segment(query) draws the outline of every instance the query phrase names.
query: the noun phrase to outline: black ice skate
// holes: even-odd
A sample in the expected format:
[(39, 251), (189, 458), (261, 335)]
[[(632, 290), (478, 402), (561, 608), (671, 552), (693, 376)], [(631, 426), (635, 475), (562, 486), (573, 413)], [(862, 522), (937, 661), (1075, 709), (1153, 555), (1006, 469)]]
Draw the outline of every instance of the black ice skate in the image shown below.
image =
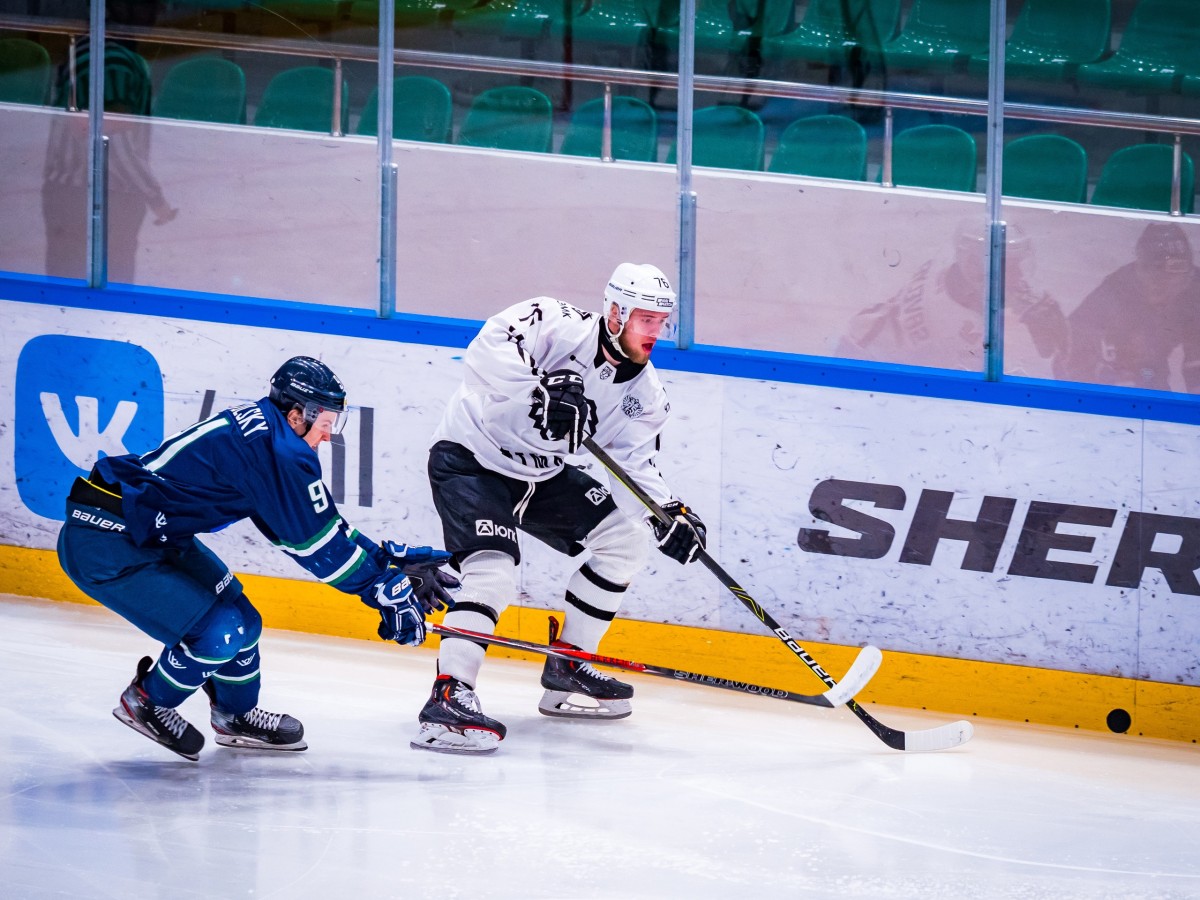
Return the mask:
[(154, 664), (150, 657), (144, 657), (139, 662), (135, 678), (121, 695), (119, 704), (113, 711), (114, 716), (129, 727), (183, 757), (193, 761), (197, 760), (204, 743), (204, 736), (177, 713), (174, 708), (155, 706), (141, 686), (141, 682), (151, 670)]
[[(547, 657), (541, 678), (541, 684), (546, 690), (539, 704), (539, 712), (549, 716), (585, 719), (617, 719), (629, 716), (632, 711), (630, 701), (634, 693), (633, 686), (618, 680), (596, 669), (587, 662)], [(551, 647), (575, 650), (579, 648), (565, 642), (552, 639)], [(585, 697), (588, 702), (581, 702)]]
[(215, 734), (215, 740), (218, 745), (229, 747), (278, 751), (302, 751), (308, 748), (303, 738), (304, 730), (302, 724), (291, 715), (268, 712), (257, 707), (245, 713), (236, 715), (222, 711), (215, 705), (215, 693), (210, 683), (206, 682), (203, 687), (211, 702), (210, 721)]
[(418, 734), (409, 744), (413, 749), (427, 749), (446, 753), (481, 754), (493, 753), (506, 734), (506, 725), (483, 714), (478, 698), (473, 690), (465, 683), (448, 675), (439, 674), (434, 683), (430, 698), (419, 713), (420, 728)]

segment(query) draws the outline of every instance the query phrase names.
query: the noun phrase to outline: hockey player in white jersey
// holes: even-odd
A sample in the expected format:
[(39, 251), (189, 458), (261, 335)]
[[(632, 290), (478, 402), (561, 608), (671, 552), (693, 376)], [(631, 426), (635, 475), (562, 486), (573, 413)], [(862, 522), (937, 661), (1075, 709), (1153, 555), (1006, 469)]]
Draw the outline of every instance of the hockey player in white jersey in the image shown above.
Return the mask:
[[(521, 302), (490, 318), (465, 352), (465, 379), (450, 399), (430, 452), (429, 475), (448, 550), (461, 574), (462, 588), (445, 624), (491, 635), (503, 610), (515, 598), (519, 529), (571, 557), (589, 553), (567, 585), (565, 623), (559, 644), (595, 653), (633, 577), (645, 563), (651, 529), (660, 551), (686, 565), (705, 544), (706, 526), (670, 491), (654, 461), (669, 410), (666, 394), (649, 358), (675, 307), (676, 296), (663, 272), (651, 265), (622, 263), (605, 286), (602, 316), (544, 296)], [(484, 715), (474, 689), (486, 648), (467, 639), (443, 637), (432, 695), (419, 714), (420, 730), (411, 743), (414, 748), (463, 753), (491, 753), (506, 734), (505, 725)], [(630, 714), (633, 688), (583, 663), (547, 658), (541, 679), (545, 692), (538, 708), (545, 715), (588, 719), (617, 719)], [(627, 515), (619, 510), (608, 488), (568, 461), (588, 435), (605, 448), (673, 518), (670, 527)]]

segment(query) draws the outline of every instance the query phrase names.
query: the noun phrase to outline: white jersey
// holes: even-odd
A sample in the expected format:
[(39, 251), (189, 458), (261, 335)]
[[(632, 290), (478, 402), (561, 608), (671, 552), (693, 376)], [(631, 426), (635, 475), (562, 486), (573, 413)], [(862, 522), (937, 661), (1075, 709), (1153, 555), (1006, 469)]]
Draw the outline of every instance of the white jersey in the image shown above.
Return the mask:
[(433, 439), (456, 442), (470, 449), (483, 467), (525, 481), (544, 481), (562, 470), (567, 461), (567, 440), (551, 441), (542, 438), (530, 414), (532, 394), (542, 374), (565, 368), (583, 377), (585, 396), (595, 403), (598, 423), (594, 438), (661, 506), (674, 498), (654, 464), (659, 435), (670, 413), (666, 393), (652, 364), (613, 366), (599, 350), (600, 316), (549, 297), (537, 297), (515, 305), (491, 317), (466, 349), (464, 380), (450, 400)]

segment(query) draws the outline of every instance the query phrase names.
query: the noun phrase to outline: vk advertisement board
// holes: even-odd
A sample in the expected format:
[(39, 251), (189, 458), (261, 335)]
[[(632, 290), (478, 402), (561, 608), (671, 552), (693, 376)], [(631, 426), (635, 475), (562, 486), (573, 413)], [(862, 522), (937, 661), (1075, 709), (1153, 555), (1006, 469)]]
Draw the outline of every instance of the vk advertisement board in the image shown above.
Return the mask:
[(42, 335), (29, 340), (21, 350), (16, 371), (14, 468), (18, 493), (25, 506), (42, 517), (62, 520), (66, 496), (75, 477), (86, 475), (99, 457), (151, 451), (162, 441), (164, 428), (162, 375), (155, 357), (141, 346), (127, 342), (66, 335)]

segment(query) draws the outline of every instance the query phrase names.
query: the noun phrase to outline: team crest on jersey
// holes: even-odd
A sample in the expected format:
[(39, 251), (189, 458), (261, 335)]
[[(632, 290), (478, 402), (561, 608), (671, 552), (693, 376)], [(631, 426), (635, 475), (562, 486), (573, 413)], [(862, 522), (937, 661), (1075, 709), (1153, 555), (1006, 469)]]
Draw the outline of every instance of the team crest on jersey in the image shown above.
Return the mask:
[(611, 366), (606, 363), (602, 368), (599, 376), (600, 380), (604, 381), (608, 380), (612, 377), (615, 370)]
[(630, 396), (625, 396), (622, 401), (622, 411), (628, 418), (635, 419), (643, 415), (645, 411), (641, 403), (636, 397)]

